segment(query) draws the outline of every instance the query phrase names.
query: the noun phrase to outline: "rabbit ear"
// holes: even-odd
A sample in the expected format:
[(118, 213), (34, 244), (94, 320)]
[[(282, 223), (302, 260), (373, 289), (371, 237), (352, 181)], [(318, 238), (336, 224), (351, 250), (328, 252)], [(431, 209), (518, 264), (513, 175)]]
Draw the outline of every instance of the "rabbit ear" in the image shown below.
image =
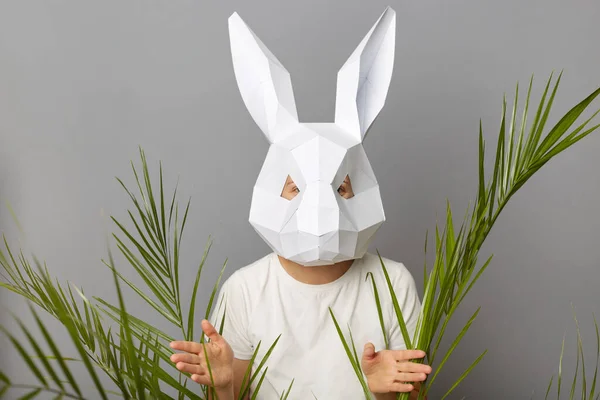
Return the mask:
[(395, 11), (388, 6), (383, 13), (346, 62), (338, 72), (335, 117), (335, 122), (350, 133), (360, 141), (364, 140), (369, 128), (383, 107), (391, 79), (394, 61), (395, 39)]
[(297, 112), (292, 85), (289, 73), (277, 59), (248, 27), (236, 12), (229, 17), (229, 28), (231, 48), (234, 70), (239, 89), (245, 105), (256, 123), (264, 133), (270, 143), (274, 143), (284, 138), (298, 122)]

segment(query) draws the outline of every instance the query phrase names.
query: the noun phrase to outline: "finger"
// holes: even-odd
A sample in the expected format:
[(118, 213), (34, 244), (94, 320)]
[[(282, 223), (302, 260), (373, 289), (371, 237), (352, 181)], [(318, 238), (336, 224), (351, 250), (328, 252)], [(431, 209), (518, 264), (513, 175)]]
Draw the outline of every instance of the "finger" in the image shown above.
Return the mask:
[(393, 392), (402, 393), (411, 392), (414, 388), (415, 387), (411, 384), (407, 384), (398, 382), (395, 382), (391, 384), (390, 391)]
[(189, 353), (193, 353), (197, 354), (201, 352), (203, 348), (201, 344), (196, 342), (186, 341), (174, 341), (170, 343), (170, 347), (175, 350), (184, 351)]
[(201, 324), (202, 329), (205, 335), (212, 341), (218, 341), (221, 337), (213, 325), (207, 320), (203, 320)]
[(189, 353), (176, 353), (171, 355), (170, 360), (175, 363), (182, 362), (190, 364), (202, 364), (203, 358), (202, 358), (197, 355)]
[(397, 367), (399, 371), (404, 372), (422, 373), (429, 374), (433, 371), (432, 370), (431, 366), (423, 364), (412, 362), (408, 362), (404, 361), (402, 362), (397, 362)]
[(176, 362), (176, 367), (179, 371), (188, 373), (201, 375), (205, 374), (205, 370), (201, 365), (195, 364), (191, 364), (183, 362), (178, 362), (177, 364)]
[(422, 382), (426, 380), (427, 376), (426, 374), (422, 373), (415, 373), (399, 372), (395, 378), (395, 381), (402, 382)]
[(424, 358), (427, 354), (423, 351), (419, 350), (393, 350), (394, 355), (397, 361), (403, 361), (415, 359), (420, 359)]
[(369, 360), (375, 357), (376, 354), (374, 345), (370, 342), (365, 344), (363, 352), (363, 358), (365, 358), (368, 360)]

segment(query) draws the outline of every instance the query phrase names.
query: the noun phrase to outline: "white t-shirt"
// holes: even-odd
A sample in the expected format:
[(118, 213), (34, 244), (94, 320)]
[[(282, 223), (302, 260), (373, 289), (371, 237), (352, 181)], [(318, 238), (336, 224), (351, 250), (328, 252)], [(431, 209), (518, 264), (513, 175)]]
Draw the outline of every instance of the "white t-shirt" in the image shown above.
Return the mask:
[[(343, 276), (331, 283), (319, 285), (304, 284), (291, 277), (283, 268), (276, 254), (272, 253), (253, 263), (236, 271), (224, 284), (218, 297), (211, 321), (218, 329), (226, 308), (222, 334), (231, 346), (237, 359), (249, 360), (260, 341), (261, 345), (253, 366), (254, 371), (277, 336), (282, 335), (265, 365), (269, 367), (258, 394), (258, 400), (278, 400), (294, 378), (294, 383), (288, 400), (309, 400), (364, 399), (364, 393), (345, 351), (329, 312), (331, 308), (350, 346), (349, 326), (360, 361), (366, 342), (372, 342), (377, 352), (386, 347), (378, 315), (371, 279), (366, 279), (368, 271), (373, 273), (382, 305), (384, 324), (391, 349), (406, 349), (395, 314), (383, 271), (378, 256), (369, 253), (357, 260)], [(412, 339), (421, 306), (413, 277), (403, 264), (383, 259)], [(253, 393), (259, 380), (257, 376), (251, 388)]]

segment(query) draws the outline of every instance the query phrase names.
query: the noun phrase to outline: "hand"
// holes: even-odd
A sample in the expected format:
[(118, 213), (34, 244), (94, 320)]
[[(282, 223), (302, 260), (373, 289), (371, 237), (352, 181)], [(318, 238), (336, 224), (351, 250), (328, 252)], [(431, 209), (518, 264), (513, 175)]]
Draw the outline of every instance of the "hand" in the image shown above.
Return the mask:
[(376, 352), (373, 343), (367, 343), (364, 348), (361, 366), (366, 376), (369, 389), (374, 393), (386, 393), (393, 392), (400, 393), (413, 391), (416, 387), (410, 382), (422, 382), (426, 380), (427, 376), (432, 370), (431, 366), (412, 362), (409, 360), (424, 358), (426, 354), (420, 350), (383, 350)]
[[(233, 384), (233, 361), (234, 355), (230, 346), (209, 321), (203, 320), (201, 324), (203, 330), (209, 341), (203, 345), (197, 342), (183, 341), (175, 341), (170, 343), (170, 347), (176, 350), (184, 351), (186, 353), (176, 353), (171, 356), (171, 361), (175, 363), (178, 370), (192, 374), (191, 379), (200, 384), (210, 386), (216, 389), (225, 388)], [(212, 381), (206, 362), (207, 357), (209, 361), (212, 375)]]

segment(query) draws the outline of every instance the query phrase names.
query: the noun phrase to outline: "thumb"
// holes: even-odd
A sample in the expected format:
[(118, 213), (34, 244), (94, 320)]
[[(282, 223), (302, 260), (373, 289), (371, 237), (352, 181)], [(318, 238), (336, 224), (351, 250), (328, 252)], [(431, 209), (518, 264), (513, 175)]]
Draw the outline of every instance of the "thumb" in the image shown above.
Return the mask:
[(369, 361), (373, 359), (374, 358), (376, 354), (374, 345), (369, 342), (365, 344), (363, 352), (363, 358), (365, 361)]
[(201, 325), (202, 329), (204, 333), (210, 340), (211, 341), (215, 342), (220, 341), (221, 337), (213, 325), (207, 320), (202, 320)]

